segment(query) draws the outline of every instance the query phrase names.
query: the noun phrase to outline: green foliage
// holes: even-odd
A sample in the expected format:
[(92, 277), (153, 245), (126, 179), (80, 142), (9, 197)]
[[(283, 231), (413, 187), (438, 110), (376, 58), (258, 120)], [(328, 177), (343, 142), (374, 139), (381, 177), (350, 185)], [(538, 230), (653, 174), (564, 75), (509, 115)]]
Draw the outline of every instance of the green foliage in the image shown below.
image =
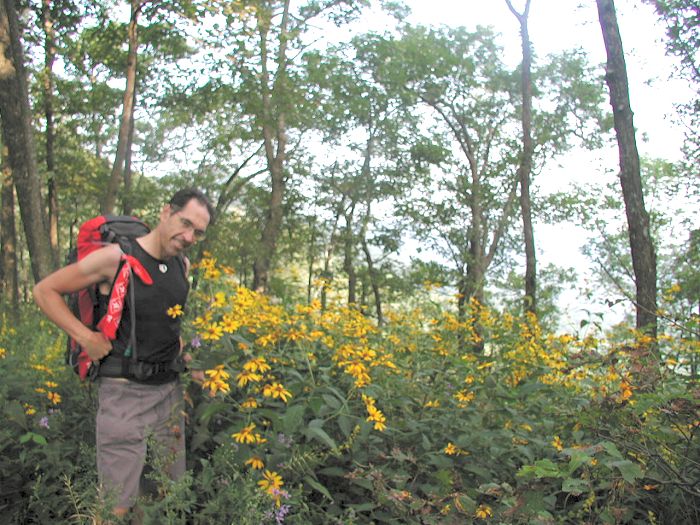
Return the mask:
[[(146, 523), (276, 523), (276, 515), (285, 523), (478, 523), (489, 516), (501, 523), (567, 522), (696, 523), (699, 495), (694, 487), (700, 461), (696, 391), (686, 372), (698, 345), (669, 337), (659, 342), (666, 362), (655, 390), (636, 388), (632, 356), (638, 343), (628, 337), (619, 343), (543, 332), (533, 317), (516, 317), (471, 304), (469, 318), (459, 322), (446, 304), (388, 314), (388, 323), (381, 331), (356, 310), (334, 306), (323, 312), (317, 304), (282, 307), (231, 283), (211, 261), (202, 260), (203, 282), (191, 301), (193, 351), (200, 366), (208, 370), (205, 386), (189, 383), (188, 474), (176, 483), (168, 481), (157, 462), (150, 465), (148, 477), (153, 487), (139, 504)], [(98, 499), (94, 481), (93, 389), (81, 383), (60, 363), (64, 338), (29, 310), (20, 326), (0, 330), (0, 406), (6, 423), (0, 431), (2, 523), (86, 523), (109, 512), (109, 502)], [(473, 338), (485, 338), (485, 354), (477, 356), (467, 350)], [(480, 318), (480, 334), (472, 330), (475, 317)], [(253, 469), (253, 458), (265, 464), (261, 470)]]

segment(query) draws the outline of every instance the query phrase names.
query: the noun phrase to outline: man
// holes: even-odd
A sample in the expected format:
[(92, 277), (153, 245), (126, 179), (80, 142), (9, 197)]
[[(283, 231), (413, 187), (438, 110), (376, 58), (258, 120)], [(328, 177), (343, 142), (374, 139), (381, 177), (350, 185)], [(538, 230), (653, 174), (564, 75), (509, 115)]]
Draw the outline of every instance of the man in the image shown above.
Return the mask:
[[(153, 283), (148, 285), (132, 274), (129, 286), (134, 290), (135, 345), (132, 345), (130, 302), (125, 302), (123, 315), (114, 341), (110, 341), (101, 333), (90, 329), (71, 313), (62, 296), (93, 285), (98, 285), (102, 314), (106, 310), (111, 287), (123, 262), (122, 250), (118, 244), (110, 244), (91, 253), (81, 260), (60, 269), (39, 282), (34, 289), (35, 301), (48, 318), (78, 342), (98, 369), (97, 375), (99, 404), (96, 423), (97, 459), (98, 476), (102, 489), (118, 499), (113, 511), (116, 516), (126, 516), (139, 494), (140, 480), (144, 465), (148, 438), (154, 437), (169, 474), (175, 480), (185, 472), (184, 423), (182, 412), (182, 394), (177, 365), (181, 363), (180, 316), (172, 314), (184, 307), (189, 288), (187, 277), (189, 263), (183, 252), (203, 237), (213, 216), (213, 208), (205, 196), (195, 188), (177, 191), (162, 209), (158, 225), (148, 234), (132, 241), (130, 254), (150, 273)], [(137, 362), (130, 356), (135, 347)]]

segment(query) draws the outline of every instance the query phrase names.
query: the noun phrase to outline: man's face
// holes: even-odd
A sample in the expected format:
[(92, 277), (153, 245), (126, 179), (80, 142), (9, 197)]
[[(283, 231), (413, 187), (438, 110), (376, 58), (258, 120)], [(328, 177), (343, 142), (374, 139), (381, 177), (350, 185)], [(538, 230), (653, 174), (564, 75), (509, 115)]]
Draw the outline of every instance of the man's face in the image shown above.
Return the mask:
[(165, 255), (169, 257), (179, 255), (197, 241), (203, 239), (210, 219), (207, 207), (203, 205), (196, 199), (191, 199), (183, 208), (177, 211), (173, 211), (170, 206), (166, 205), (161, 213), (162, 239), (162, 249)]

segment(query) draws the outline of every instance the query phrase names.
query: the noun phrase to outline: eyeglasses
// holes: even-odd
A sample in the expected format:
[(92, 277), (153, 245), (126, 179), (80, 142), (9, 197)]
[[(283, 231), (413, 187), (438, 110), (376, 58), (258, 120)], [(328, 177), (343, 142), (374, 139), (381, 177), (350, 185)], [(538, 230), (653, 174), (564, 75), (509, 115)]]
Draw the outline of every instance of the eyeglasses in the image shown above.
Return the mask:
[(204, 230), (196, 229), (193, 223), (188, 219), (179, 215), (180, 224), (185, 228), (192, 231), (194, 236), (195, 240), (199, 241), (203, 240), (206, 236), (206, 232)]

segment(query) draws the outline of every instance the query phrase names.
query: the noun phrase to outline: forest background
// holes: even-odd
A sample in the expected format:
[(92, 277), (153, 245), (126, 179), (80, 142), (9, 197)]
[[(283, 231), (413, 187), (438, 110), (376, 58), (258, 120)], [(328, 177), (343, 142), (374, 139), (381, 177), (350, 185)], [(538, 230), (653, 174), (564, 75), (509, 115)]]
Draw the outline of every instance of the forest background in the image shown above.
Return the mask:
[[(692, 523), (698, 520), (698, 259), (696, 204), (698, 195), (698, 6), (692, 1), (622, 2), (618, 21), (610, 0), (569, 7), (576, 17), (556, 17), (558, 33), (588, 34), (596, 48), (575, 46), (540, 55), (541, 21), (551, 24), (562, 3), (501, 1), (495, 27), (482, 26), (477, 8), (452, 13), (450, 25), (426, 25), (425, 3), (416, 3), (416, 16), (401, 1), (220, 1), (104, 2), (3, 0), (0, 8), (2, 152), (1, 264), (0, 401), (9, 425), (0, 432), (2, 523), (90, 521), (109, 508), (94, 490), (90, 426), (78, 422), (95, 408), (90, 384), (79, 385), (60, 362), (64, 336), (43, 322), (31, 303), (32, 283), (59, 266), (74, 244), (78, 225), (98, 213), (135, 214), (153, 223), (166, 195), (187, 184), (203, 188), (217, 207), (217, 219), (191, 257), (195, 265), (192, 300), (183, 311), (192, 352), (209, 377), (203, 386), (190, 384), (189, 477), (143, 502), (148, 516), (167, 516), (168, 522), (429, 523), (499, 522)], [(670, 67), (643, 69), (621, 55), (634, 11), (653, 21)], [(669, 134), (683, 144), (668, 157), (638, 156), (633, 123), (635, 83), (657, 86), (658, 105), (670, 108), (663, 121), (637, 135), (641, 151), (660, 152)], [(593, 268), (583, 275), (570, 239), (588, 231), (583, 251)], [(685, 89), (669, 91), (667, 82), (682, 82)], [(153, 480), (164, 481), (153, 464)]]

